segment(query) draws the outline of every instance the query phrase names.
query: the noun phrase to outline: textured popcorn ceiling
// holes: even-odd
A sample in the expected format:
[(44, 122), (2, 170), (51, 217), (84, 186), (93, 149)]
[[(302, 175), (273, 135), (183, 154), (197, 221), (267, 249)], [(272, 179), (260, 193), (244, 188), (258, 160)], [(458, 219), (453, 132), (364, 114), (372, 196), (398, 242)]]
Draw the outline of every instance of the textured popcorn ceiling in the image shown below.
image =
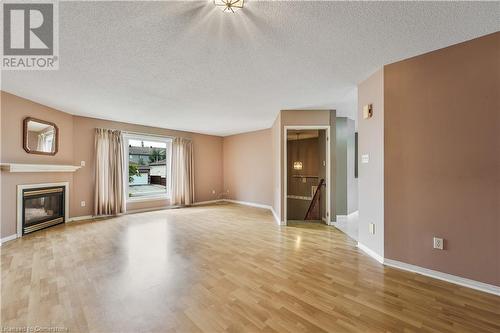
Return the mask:
[(385, 3), (377, 2), (277, 2), (247, 1), (245, 9), (234, 14), (227, 14), (214, 7), (211, 1), (193, 2), (60, 2), (60, 69), (56, 71), (2, 72), (2, 90), (75, 114), (169, 128), (224, 135), (270, 127), (280, 109), (337, 108), (340, 115), (354, 117), (356, 106), (356, 84), (383, 65), (500, 30), (500, 3), (438, 2)]

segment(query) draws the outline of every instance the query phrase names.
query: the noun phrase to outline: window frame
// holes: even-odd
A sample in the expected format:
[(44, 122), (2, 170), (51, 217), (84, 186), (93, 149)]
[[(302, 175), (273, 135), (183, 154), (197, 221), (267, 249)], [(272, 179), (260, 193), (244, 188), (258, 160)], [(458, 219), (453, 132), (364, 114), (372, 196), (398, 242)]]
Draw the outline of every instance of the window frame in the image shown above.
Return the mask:
[[(124, 156), (126, 160), (126, 173), (124, 179), (126, 186), (124, 186), (126, 193), (126, 202), (131, 203), (151, 201), (168, 200), (171, 198), (171, 190), (172, 178), (171, 171), (172, 149), (172, 137), (143, 134), (127, 133), (123, 133), (124, 147)], [(128, 180), (130, 160), (129, 149), (129, 140), (134, 140), (149, 141), (165, 143), (167, 156), (166, 166), (167, 179), (166, 192), (165, 194), (140, 197), (129, 197), (129, 184)]]

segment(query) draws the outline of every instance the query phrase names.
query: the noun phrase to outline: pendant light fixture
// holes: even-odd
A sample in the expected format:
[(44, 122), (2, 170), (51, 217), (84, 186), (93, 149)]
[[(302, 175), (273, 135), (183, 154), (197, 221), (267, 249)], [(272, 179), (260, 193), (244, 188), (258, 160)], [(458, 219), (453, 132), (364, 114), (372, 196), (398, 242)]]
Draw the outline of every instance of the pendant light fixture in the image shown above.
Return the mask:
[(216, 6), (222, 8), (223, 12), (229, 12), (233, 13), (238, 10), (243, 8), (244, 2), (244, 0), (214, 0), (215, 7)]
[(303, 164), (300, 158), (300, 133), (297, 132), (296, 135), (298, 154), (298, 160), (293, 162), (293, 169), (296, 170), (302, 170), (303, 168)]

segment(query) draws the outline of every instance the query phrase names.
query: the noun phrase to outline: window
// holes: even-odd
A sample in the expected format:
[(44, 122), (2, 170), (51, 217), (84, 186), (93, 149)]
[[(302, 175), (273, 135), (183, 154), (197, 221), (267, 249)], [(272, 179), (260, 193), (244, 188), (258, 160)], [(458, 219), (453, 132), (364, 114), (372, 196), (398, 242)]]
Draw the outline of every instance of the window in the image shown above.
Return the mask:
[(169, 198), (170, 189), (171, 141), (169, 138), (155, 137), (126, 134), (124, 137), (127, 149), (126, 156), (128, 156), (128, 178), (127, 195), (128, 201), (142, 201)]

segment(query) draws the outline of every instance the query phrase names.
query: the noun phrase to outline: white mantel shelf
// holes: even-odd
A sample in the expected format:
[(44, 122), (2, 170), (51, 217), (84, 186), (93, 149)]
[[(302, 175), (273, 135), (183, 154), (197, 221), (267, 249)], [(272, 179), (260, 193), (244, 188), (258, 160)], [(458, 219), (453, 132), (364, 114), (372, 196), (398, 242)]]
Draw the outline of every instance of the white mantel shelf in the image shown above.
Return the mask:
[(67, 165), (60, 165), (38, 164), (31, 164), (9, 163), (0, 163), (0, 168), (2, 171), (13, 172), (25, 172), (23, 173), (32, 172), (74, 172), (81, 168), (81, 166)]

